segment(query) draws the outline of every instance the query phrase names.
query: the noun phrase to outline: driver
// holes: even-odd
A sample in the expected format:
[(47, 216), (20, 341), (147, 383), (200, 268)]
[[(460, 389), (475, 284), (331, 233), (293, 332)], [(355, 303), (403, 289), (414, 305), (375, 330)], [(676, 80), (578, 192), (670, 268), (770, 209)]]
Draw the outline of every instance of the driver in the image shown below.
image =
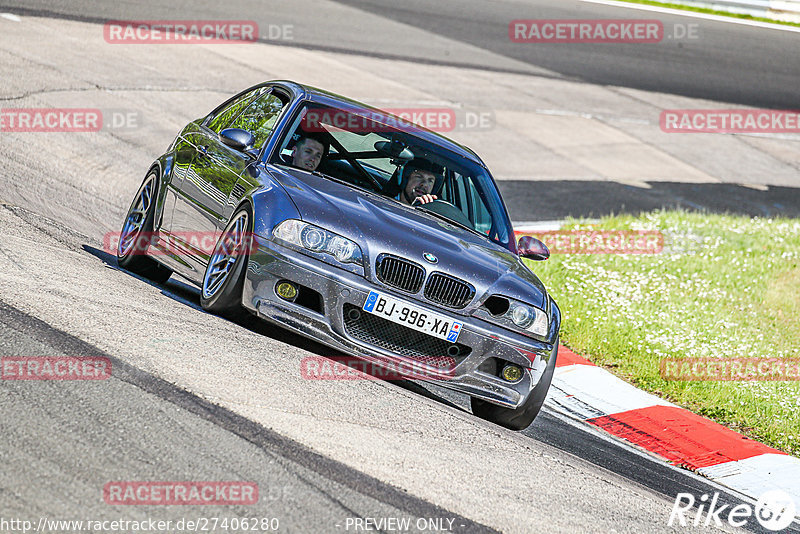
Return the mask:
[(441, 170), (429, 161), (421, 158), (416, 158), (405, 164), (402, 174), (400, 193), (394, 198), (410, 206), (416, 202), (420, 204), (425, 204), (437, 199), (437, 196), (431, 193), (434, 189), (437, 179), (441, 178)]
[(310, 136), (302, 133), (300, 138), (293, 147), (291, 155), (291, 165), (300, 168), (311, 171), (316, 170), (324, 156), (327, 154), (328, 148), (325, 143), (318, 138)]

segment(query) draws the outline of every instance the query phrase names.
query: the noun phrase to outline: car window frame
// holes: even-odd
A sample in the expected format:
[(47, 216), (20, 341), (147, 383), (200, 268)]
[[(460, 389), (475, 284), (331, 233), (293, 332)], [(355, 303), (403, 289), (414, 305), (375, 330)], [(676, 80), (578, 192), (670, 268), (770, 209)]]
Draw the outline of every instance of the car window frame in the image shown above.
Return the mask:
[[(274, 94), (278, 96), (284, 104), (279, 115), (276, 119), (272, 131), (259, 149), (251, 154), (258, 161), (264, 161), (265, 153), (270, 145), (272, 140), (279, 131), (282, 131), (282, 123), (285, 119), (288, 112), (293, 109), (296, 102), (291, 93), (287, 88), (278, 85), (273, 82), (269, 82), (250, 87), (228, 99), (213, 110), (200, 122), (200, 128), (207, 134), (219, 140), (219, 133), (210, 128), (209, 124), (214, 118), (244, 97), (249, 93), (253, 92), (253, 95), (247, 102), (242, 111), (235, 116), (231, 121), (235, 120), (245, 110), (252, 104), (254, 100), (267, 94)], [(259, 93), (258, 91), (265, 88), (268, 90)]]
[(241, 111), (234, 116), (232, 120), (238, 117), (252, 102), (256, 98), (264, 93), (260, 93), (258, 92), (266, 87), (269, 91), (269, 86), (263, 85), (259, 85), (247, 89), (227, 100), (209, 113), (201, 123), (201, 126), (210, 131), (219, 134), (210, 127), (210, 123), (220, 115), (236, 104), (243, 100), (249, 93), (253, 93), (247, 100)]
[[(274, 87), (269, 87), (267, 91), (258, 94), (246, 104), (244, 108), (233, 118), (230, 121), (223, 129), (233, 127), (234, 124), (260, 99), (271, 97), (277, 98), (282, 104), (280, 111), (276, 115), (271, 129), (269, 133), (263, 140), (261, 145), (254, 144), (253, 148), (259, 151), (268, 143), (269, 139), (275, 132), (280, 121), (281, 116), (289, 104), (289, 100), (285, 96), (281, 97), (280, 92), (274, 90)], [(255, 132), (245, 129), (251, 133), (255, 136)]]

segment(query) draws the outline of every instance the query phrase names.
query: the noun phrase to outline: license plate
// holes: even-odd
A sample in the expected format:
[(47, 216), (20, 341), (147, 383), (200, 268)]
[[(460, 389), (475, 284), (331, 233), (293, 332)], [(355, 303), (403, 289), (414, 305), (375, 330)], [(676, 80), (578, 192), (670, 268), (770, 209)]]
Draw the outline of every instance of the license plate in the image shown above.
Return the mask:
[(375, 291), (371, 291), (362, 308), (365, 311), (401, 325), (414, 329), (449, 342), (455, 343), (463, 327), (463, 323), (452, 319), (445, 316), (427, 311), (413, 304)]

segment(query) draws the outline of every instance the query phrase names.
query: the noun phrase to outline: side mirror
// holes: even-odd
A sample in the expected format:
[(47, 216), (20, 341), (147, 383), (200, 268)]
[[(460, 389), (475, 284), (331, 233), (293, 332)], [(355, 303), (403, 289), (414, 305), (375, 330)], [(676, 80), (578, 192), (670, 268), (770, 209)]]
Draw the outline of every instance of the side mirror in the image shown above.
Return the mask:
[(546, 245), (541, 241), (531, 236), (523, 236), (519, 239), (517, 248), (519, 256), (529, 259), (537, 261), (545, 260), (549, 258), (550, 252)]
[(220, 141), (227, 146), (236, 150), (242, 152), (251, 147), (252, 147), (255, 142), (255, 138), (253, 134), (245, 130), (237, 128), (227, 128), (222, 130), (219, 134)]

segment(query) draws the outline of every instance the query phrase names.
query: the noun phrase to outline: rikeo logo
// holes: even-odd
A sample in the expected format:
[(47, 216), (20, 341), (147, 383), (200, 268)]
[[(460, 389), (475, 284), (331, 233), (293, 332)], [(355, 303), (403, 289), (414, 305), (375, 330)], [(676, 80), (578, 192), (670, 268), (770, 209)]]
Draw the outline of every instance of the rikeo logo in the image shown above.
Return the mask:
[[(719, 504), (719, 493), (715, 492), (712, 497), (705, 493), (698, 500), (691, 493), (678, 493), (668, 520), (668, 526), (672, 526), (675, 521), (681, 526), (707, 526), (714, 525), (720, 527), (726, 522), (732, 527), (743, 527), (747, 525), (749, 518), (754, 517), (763, 528), (773, 531), (779, 531), (788, 527), (794, 520), (797, 508), (792, 496), (780, 490), (771, 490), (762, 494), (754, 506), (744, 503), (732, 507), (728, 504)], [(722, 513), (727, 513), (727, 520), (723, 523)], [(698, 506), (696, 512), (691, 512), (696, 503)]]

